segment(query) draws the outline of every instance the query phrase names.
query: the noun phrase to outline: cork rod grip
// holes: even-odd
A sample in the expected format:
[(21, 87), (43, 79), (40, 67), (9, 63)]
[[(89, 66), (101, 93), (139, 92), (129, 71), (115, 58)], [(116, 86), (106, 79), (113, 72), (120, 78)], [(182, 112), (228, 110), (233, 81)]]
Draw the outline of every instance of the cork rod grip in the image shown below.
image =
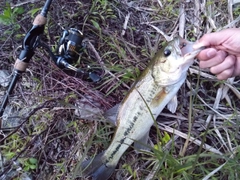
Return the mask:
[(47, 18), (40, 14), (38, 14), (35, 18), (33, 22), (33, 25), (37, 25), (42, 26), (40, 25), (45, 25), (47, 21)]
[(19, 71), (24, 72), (28, 66), (28, 63), (24, 62), (21, 60), (17, 59), (14, 65), (14, 69)]

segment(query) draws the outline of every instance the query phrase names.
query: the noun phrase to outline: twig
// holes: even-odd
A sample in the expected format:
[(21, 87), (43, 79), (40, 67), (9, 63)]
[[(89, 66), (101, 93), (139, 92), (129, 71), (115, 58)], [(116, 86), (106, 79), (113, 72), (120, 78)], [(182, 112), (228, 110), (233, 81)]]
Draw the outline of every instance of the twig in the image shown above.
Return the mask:
[(163, 7), (163, 5), (161, 1), (159, 0), (157, 0), (157, 1), (161, 8)]
[(127, 29), (127, 24), (128, 24), (131, 13), (130, 11), (126, 16), (125, 19), (124, 26), (123, 24), (123, 29), (121, 35), (122, 36), (124, 36)]
[(240, 21), (240, 16), (238, 16), (238, 17), (227, 25), (220, 29), (218, 31), (222, 29), (224, 29), (235, 26), (236, 23)]
[[(231, 106), (232, 107), (230, 99), (227, 93), (228, 92), (228, 88), (236, 95), (239, 100), (240, 98), (240, 93), (237, 89), (237, 88), (233, 86), (234, 82), (234, 78), (229, 78), (228, 80), (224, 82), (225, 87), (224, 85), (222, 92), (223, 91), (221, 98), (222, 100), (224, 97)], [(189, 69), (189, 70), (191, 74), (198, 74), (203, 77), (206, 78), (216, 80), (218, 79), (216, 77), (212, 75), (196, 69), (192, 68)]]
[(238, 98), (240, 101), (240, 93), (237, 89), (237, 88), (230, 84), (226, 82), (225, 81), (225, 85), (229, 87), (232, 91)]
[[(229, 20), (228, 18), (229, 22), (229, 25), (231, 21), (232, 23), (233, 19), (233, 12), (232, 14), (233, 10), (232, 8), (233, 4), (233, 0), (228, 0), (228, 8)], [(232, 27), (234, 27), (234, 24), (232, 24)]]
[(213, 119), (214, 130), (222, 143), (223, 143), (223, 147), (224, 145), (228, 150), (229, 151), (228, 147), (225, 142), (220, 132), (216, 126), (216, 115), (213, 115), (212, 119)]
[(171, 36), (169, 36), (157, 27), (149, 23), (146, 23), (147, 25), (152, 27), (153, 28), (159, 33), (163, 36), (164, 36), (164, 37), (167, 41), (171, 41), (173, 39), (174, 33), (171, 34)]
[(210, 74), (204, 72), (200, 69), (198, 69), (190, 68), (189, 70), (191, 74), (198, 74), (203, 77), (206, 78), (216, 80), (217, 79), (216, 76), (214, 76)]
[(207, 106), (209, 108), (218, 115), (229, 121), (234, 124), (237, 124), (227, 118), (228, 117), (220, 113), (215, 109), (212, 107), (201, 98), (191, 86), (189, 81), (187, 79), (187, 83), (186, 83), (189, 89), (192, 89), (196, 94), (200, 101), (202, 101), (206, 107)]
[(210, 26), (212, 27), (210, 28), (208, 28), (208, 32), (211, 32), (213, 28), (214, 29), (217, 29), (215, 23), (215, 22), (212, 18), (212, 11), (213, 13), (212, 9), (212, 5), (211, 4), (206, 7), (208, 8), (207, 11), (205, 9), (204, 14), (206, 16)]
[[(189, 138), (188, 137), (188, 135), (177, 130), (168, 126), (158, 123), (159, 125), (158, 127), (163, 130), (168, 132), (179, 136), (185, 139)], [(222, 155), (222, 153), (220, 151), (213, 147), (205, 143), (204, 142), (203, 147), (204, 149), (214, 153), (217, 154)], [(199, 140), (195, 138), (191, 137), (190, 136), (189, 141), (190, 141), (199, 146), (200, 146), (202, 142)]]
[(199, 18), (200, 20), (200, 2), (199, 0), (195, 0), (194, 3), (195, 7), (193, 8), (195, 8), (194, 15), (194, 33), (198, 36), (200, 32), (200, 26), (199, 28), (200, 22)]
[(11, 9), (15, 8), (16, 7), (22, 6), (29, 3), (35, 3), (41, 0), (30, 0), (28, 1), (27, 1), (13, 5), (11, 5)]
[(182, 37), (184, 37), (185, 25), (186, 20), (185, 17), (185, 7), (184, 3), (181, 3), (180, 8), (180, 13), (179, 17), (180, 15), (179, 20), (179, 35)]
[(189, 145), (189, 140), (191, 136), (191, 132), (193, 124), (192, 121), (192, 106), (193, 104), (192, 99), (192, 95), (190, 95), (189, 102), (190, 100), (189, 104), (191, 106), (189, 107), (188, 122), (188, 130), (187, 137), (182, 149), (179, 154), (181, 155), (179, 156), (184, 156), (186, 151), (187, 151), (188, 143)]

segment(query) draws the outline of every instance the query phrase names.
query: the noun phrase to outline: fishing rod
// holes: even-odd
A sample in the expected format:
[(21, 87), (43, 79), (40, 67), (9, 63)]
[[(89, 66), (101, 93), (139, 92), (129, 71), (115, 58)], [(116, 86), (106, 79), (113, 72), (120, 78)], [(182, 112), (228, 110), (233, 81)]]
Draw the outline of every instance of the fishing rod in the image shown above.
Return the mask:
[[(82, 41), (84, 37), (82, 32), (74, 28), (66, 29), (63, 31), (61, 39), (60, 39), (56, 54), (52, 52), (49, 46), (40, 41), (41, 39), (41, 35), (43, 35), (46, 22), (47, 22), (47, 15), (51, 5), (52, 0), (46, 0), (46, 1), (40, 13), (34, 19), (32, 28), (28, 31), (23, 40), (22, 45), (22, 49), (19, 56), (15, 62), (13, 72), (12, 79), (6, 92), (3, 98), (0, 109), (0, 118), (1, 118), (8, 103), (10, 95), (11, 95), (18, 80), (23, 72), (25, 72), (28, 65), (35, 52), (36, 48), (41, 46), (46, 49), (49, 54), (51, 58), (58, 67), (62, 69), (69, 69), (79, 74), (87, 75), (94, 82), (98, 82), (101, 78), (95, 72), (89, 71), (91, 72), (86, 72), (71, 65), (78, 60), (80, 54), (83, 50), (85, 46)], [(0, 119), (0, 129), (2, 124)]]
[(34, 51), (38, 45), (39, 40), (44, 31), (44, 27), (47, 21), (47, 14), (49, 10), (52, 0), (47, 0), (43, 8), (42, 9), (40, 14), (35, 17), (32, 28), (28, 31), (24, 38), (22, 45), (22, 49), (21, 52), (14, 65), (13, 74), (12, 79), (4, 97), (0, 108), (0, 117), (2, 116), (7, 105), (10, 94), (11, 95), (14, 88), (21, 74), (26, 71), (26, 69), (31, 59), (34, 54)]

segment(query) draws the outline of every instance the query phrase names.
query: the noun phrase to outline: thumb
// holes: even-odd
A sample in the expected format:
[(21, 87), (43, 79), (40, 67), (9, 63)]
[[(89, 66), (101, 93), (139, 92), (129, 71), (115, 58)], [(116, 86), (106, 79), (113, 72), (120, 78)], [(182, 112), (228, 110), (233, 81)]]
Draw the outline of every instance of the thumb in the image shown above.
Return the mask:
[(206, 47), (213, 46), (217, 46), (223, 43), (221, 42), (224, 42), (224, 39), (223, 32), (213, 32), (215, 33), (211, 33), (203, 35), (198, 41), (197, 40), (193, 46), (194, 49), (197, 49), (204, 46)]

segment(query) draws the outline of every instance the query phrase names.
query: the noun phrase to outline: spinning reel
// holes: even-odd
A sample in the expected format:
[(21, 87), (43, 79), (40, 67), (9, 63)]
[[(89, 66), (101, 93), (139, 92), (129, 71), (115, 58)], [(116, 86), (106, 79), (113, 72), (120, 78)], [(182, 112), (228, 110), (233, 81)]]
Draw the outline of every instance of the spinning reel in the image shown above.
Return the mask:
[(77, 69), (76, 69), (72, 66), (69, 64), (73, 64), (79, 57), (79, 53), (81, 53), (83, 51), (84, 45), (82, 41), (83, 41), (83, 36), (82, 32), (76, 29), (72, 28), (68, 29), (70, 30), (64, 30), (57, 49), (58, 53), (58, 55), (56, 58), (56, 65), (61, 68), (68, 68), (74, 70), (72, 71), (77, 71)]
[(73, 66), (74, 63), (78, 60), (80, 55), (83, 51), (85, 47), (85, 45), (83, 42), (84, 37), (82, 32), (74, 28), (70, 28), (69, 30), (64, 30), (61, 37), (56, 51), (56, 55), (53, 54), (48, 46), (46, 45), (40, 44), (47, 49), (52, 58), (52, 59), (59, 68), (71, 70), (77, 73), (85, 76), (91, 79), (91, 81), (96, 82), (100, 81), (101, 77), (97, 74), (91, 70), (90, 66), (88, 66), (88, 72), (84, 71)]

